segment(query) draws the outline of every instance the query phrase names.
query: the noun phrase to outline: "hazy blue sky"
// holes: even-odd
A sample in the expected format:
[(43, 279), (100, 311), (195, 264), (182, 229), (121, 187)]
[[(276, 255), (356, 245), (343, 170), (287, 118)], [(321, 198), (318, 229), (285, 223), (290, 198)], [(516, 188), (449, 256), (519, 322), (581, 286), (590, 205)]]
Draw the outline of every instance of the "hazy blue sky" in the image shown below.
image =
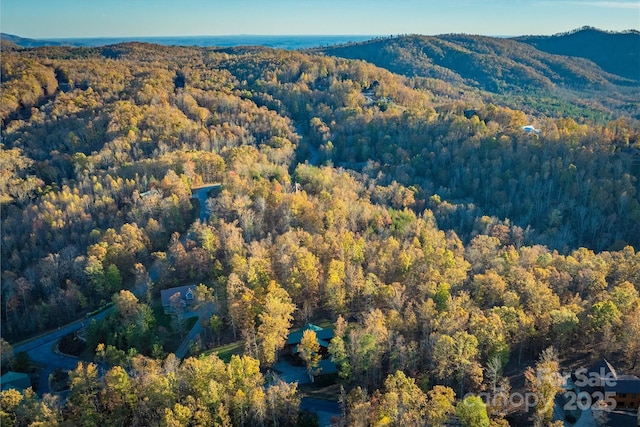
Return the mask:
[(0, 23), (2, 32), (33, 38), (78, 37), (217, 35), (248, 34), (256, 35), (291, 34), (353, 34), (382, 35), (412, 33), (435, 34), (455, 32), (494, 35), (551, 34), (587, 25), (609, 30), (640, 29), (640, 0), (365, 0), (0, 0)]

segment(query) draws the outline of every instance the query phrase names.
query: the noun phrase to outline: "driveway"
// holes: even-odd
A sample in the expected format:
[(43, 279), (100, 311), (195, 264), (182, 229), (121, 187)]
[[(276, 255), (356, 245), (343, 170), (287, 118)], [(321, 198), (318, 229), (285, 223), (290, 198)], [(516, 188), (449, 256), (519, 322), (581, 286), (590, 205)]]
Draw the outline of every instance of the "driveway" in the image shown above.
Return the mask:
[[(338, 403), (330, 400), (303, 397), (301, 400), (300, 409), (318, 414), (320, 427), (331, 427), (331, 418), (335, 416), (338, 417), (342, 416)], [(292, 365), (282, 358), (280, 358), (277, 363), (272, 366), (273, 370), (278, 371), (278, 377), (288, 383), (309, 384), (310, 380), (305, 367), (295, 366)]]
[[(178, 359), (183, 359), (187, 353), (191, 344), (196, 338), (200, 333), (202, 329), (201, 323), (198, 317), (195, 323), (181, 344), (176, 351), (175, 354)], [(183, 317), (185, 319), (192, 317), (196, 317), (196, 314), (191, 313)]]
[(199, 218), (201, 223), (205, 223), (208, 218), (209, 218), (209, 214), (206, 203), (209, 198), (209, 192), (214, 189), (220, 189), (222, 184), (213, 184), (205, 186), (192, 189), (192, 194), (191, 199), (198, 199), (200, 206), (199, 211)]
[(321, 399), (315, 399), (306, 397), (301, 399), (300, 409), (309, 411), (317, 414), (319, 418), (319, 427), (331, 427), (331, 417), (338, 417), (342, 416), (339, 406), (337, 402)]
[(300, 385), (301, 384), (306, 384), (310, 383), (309, 377), (305, 367), (294, 366), (284, 360), (285, 359), (280, 358), (277, 363), (272, 366), (272, 369), (278, 372), (278, 377), (284, 381), (288, 383), (292, 383), (296, 382)]

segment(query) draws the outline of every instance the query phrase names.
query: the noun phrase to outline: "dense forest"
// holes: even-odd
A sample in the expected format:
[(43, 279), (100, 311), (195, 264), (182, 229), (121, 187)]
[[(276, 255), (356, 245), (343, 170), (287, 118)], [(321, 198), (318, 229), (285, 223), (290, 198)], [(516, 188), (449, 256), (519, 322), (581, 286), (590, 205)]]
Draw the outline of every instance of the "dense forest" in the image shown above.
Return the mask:
[(565, 33), (557, 34), (553, 36), (521, 36), (514, 39), (532, 45), (538, 49), (549, 53), (569, 56), (586, 58), (597, 64), (604, 70), (636, 81), (639, 79), (640, 53), (638, 47), (640, 32), (636, 30), (631, 30), (624, 32), (608, 32), (587, 26)]
[[(406, 36), (304, 52), (260, 48), (190, 48), (131, 43), (94, 48), (45, 47), (24, 49), (3, 41), (0, 178), (2, 213), (2, 345), (70, 322), (110, 302), (114, 308), (107, 320), (90, 324), (85, 338), (93, 358), (69, 373), (69, 398), (12, 391), (2, 392), (2, 425), (306, 425), (296, 385), (279, 382), (262, 387), (290, 328), (328, 318), (336, 332), (328, 350), (338, 369), (344, 425), (442, 425), (454, 416), (467, 426), (550, 425), (553, 394), (531, 378), (533, 369), (558, 371), (560, 360), (580, 365), (605, 356), (630, 373), (640, 370), (640, 138), (637, 78), (605, 71), (587, 59), (551, 55), (519, 41), (460, 35), (436, 37)], [(197, 286), (196, 307), (202, 327), (199, 351), (242, 338), (244, 353), (224, 362), (215, 354), (178, 360), (164, 337), (184, 328), (179, 315), (166, 327), (154, 310), (160, 290), (187, 284)], [(529, 414), (507, 406), (485, 406), (464, 394), (498, 387), (529, 388), (541, 401)], [(193, 188), (216, 183), (221, 189), (203, 204), (192, 198)], [(530, 367), (513, 385), (505, 371), (524, 373)], [(538, 132), (523, 131), (531, 123)]]

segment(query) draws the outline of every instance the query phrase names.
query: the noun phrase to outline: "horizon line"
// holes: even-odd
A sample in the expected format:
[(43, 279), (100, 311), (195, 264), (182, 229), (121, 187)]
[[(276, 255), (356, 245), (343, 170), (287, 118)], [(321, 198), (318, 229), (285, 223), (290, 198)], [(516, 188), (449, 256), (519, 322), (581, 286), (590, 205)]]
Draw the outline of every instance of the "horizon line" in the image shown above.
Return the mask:
[[(311, 38), (316, 37), (355, 37), (388, 38), (414, 35), (435, 37), (445, 35), (472, 35), (501, 38), (507, 38), (527, 36), (551, 36), (564, 34), (564, 32), (549, 34), (511, 34), (507, 35), (503, 34), (471, 33), (459, 32), (427, 33), (408, 32), (406, 33), (381, 34), (236, 34), (194, 35), (148, 35), (126, 36), (71, 36), (39, 37), (26, 36), (2, 32), (3, 35), (38, 41), (104, 40), (115, 39), (177, 39), (200, 38), (229, 37), (307, 37)], [(631, 32), (637, 30), (629, 29), (631, 30), (614, 31), (621, 33)], [(604, 32), (612, 32), (607, 30), (600, 30)]]
[(503, 38), (529, 36), (550, 36), (563, 35), (580, 31), (580, 30), (591, 29), (607, 33), (639, 33), (638, 29), (632, 28), (621, 30), (611, 30), (603, 29), (587, 25), (569, 30), (550, 34), (537, 33), (535, 34), (512, 34), (508, 35), (502, 34), (473, 33), (461, 32), (424, 33), (412, 32), (380, 34), (366, 34), (362, 33), (356, 34), (299, 34), (294, 33), (288, 34), (257, 34), (252, 33), (230, 34), (205, 34), (183, 35), (137, 35), (77, 36), (53, 36), (37, 37), (1, 32), (4, 35), (28, 39), (44, 41), (71, 40), (86, 40), (91, 39), (95, 40), (114, 39), (132, 39), (143, 38), (147, 39), (186, 38), (223, 37), (370, 37), (374, 38), (379, 37), (394, 37), (412, 35), (434, 36), (460, 34)]

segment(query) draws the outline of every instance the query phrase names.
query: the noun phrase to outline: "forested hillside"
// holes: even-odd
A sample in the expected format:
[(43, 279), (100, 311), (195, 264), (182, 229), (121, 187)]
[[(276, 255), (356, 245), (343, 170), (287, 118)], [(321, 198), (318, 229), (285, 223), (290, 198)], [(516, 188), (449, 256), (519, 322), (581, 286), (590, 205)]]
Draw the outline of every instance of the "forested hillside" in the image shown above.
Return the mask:
[(63, 44), (58, 42), (52, 41), (47, 41), (31, 39), (3, 33), (0, 33), (0, 40), (3, 42), (7, 42), (12, 43), (18, 46), (29, 48), (33, 47), (52, 46), (59, 46)]
[(637, 32), (610, 34), (595, 31), (595, 37), (589, 29), (566, 36), (538, 37), (510, 39), (458, 34), (434, 36), (413, 35), (371, 40), (367, 42), (316, 49), (314, 51), (345, 58), (362, 59), (402, 75), (439, 79), (455, 84), (461, 90), (468, 90), (463, 85), (491, 92), (498, 103), (535, 115), (585, 117), (602, 121), (621, 115), (640, 118), (636, 100), (638, 96), (640, 36)]
[(592, 27), (584, 27), (576, 30), (551, 36), (529, 36), (517, 37), (516, 40), (532, 45), (538, 49), (549, 53), (570, 56), (587, 58), (600, 66), (603, 70), (638, 81), (640, 77), (640, 32), (636, 30), (627, 31), (623, 33), (609, 32), (602, 31)]
[[(344, 418), (347, 425), (442, 425), (465, 393), (510, 384), (502, 369), (522, 372), (543, 353), (538, 369), (554, 367), (556, 355), (580, 363), (606, 355), (630, 372), (640, 365), (640, 198), (640, 126), (636, 120), (638, 84), (604, 72), (590, 62), (559, 59), (513, 41), (449, 35), (436, 40), (420, 37), (373, 41), (365, 45), (368, 62), (318, 54), (257, 48), (184, 48), (132, 43), (96, 48), (53, 47), (25, 49), (2, 45), (2, 149), (0, 158), (2, 205), (2, 337), (11, 343), (78, 318), (111, 300), (116, 308), (105, 323), (89, 326), (87, 340), (98, 365), (86, 363), (71, 373), (69, 398), (64, 402), (11, 392), (2, 393), (2, 423), (141, 425), (296, 425), (300, 398), (295, 386), (279, 383), (264, 390), (262, 372), (274, 364), (290, 327), (325, 318), (336, 326), (329, 349), (344, 389)], [(197, 285), (203, 301), (211, 294), (216, 313), (202, 312), (202, 347), (241, 337), (245, 354), (225, 365), (216, 355), (179, 362), (159, 338), (170, 334), (151, 312), (161, 289), (187, 284)], [(529, 419), (543, 424), (550, 420), (548, 393), (532, 413), (523, 414), (510, 407), (484, 408), (496, 426)], [(219, 183), (222, 189), (202, 207), (191, 196), (194, 186)], [(543, 98), (566, 90), (598, 96), (570, 98)], [(324, 52), (348, 56), (362, 47), (355, 44)], [(206, 209), (208, 219), (200, 223), (198, 209)], [(529, 123), (541, 132), (524, 132)]]

